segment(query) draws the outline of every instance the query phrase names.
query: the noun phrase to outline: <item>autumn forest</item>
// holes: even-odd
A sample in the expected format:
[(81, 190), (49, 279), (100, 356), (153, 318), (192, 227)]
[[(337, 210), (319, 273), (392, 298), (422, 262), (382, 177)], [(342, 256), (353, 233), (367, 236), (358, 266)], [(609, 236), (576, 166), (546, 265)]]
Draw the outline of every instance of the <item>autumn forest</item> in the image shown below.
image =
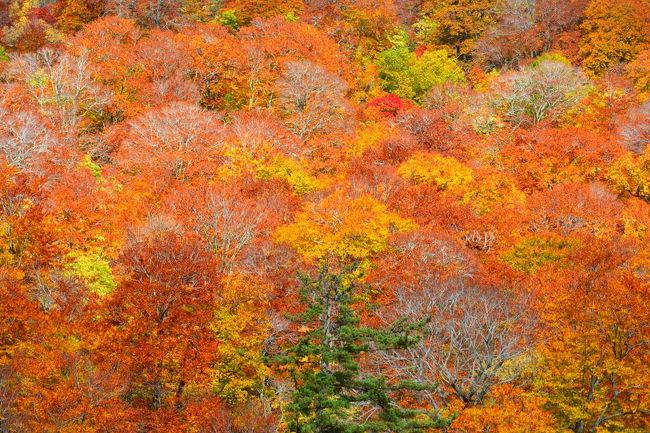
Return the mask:
[(650, 431), (650, 0), (0, 0), (0, 433), (644, 433)]

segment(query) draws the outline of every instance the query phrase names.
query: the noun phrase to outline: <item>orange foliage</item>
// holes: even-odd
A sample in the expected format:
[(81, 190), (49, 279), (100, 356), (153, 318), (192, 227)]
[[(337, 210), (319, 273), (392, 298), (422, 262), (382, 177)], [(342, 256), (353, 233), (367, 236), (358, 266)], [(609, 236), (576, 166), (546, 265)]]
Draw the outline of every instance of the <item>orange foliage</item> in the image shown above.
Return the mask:
[[(638, 433), (649, 430), (650, 140), (648, 89), (648, 5), (646, 0), (317, 1), (184, 1), (58, 0), (47, 3), (16, 0), (0, 4), (0, 433), (275, 433), (292, 431), (290, 395), (306, 396), (305, 407), (318, 413), (319, 389), (301, 389), (282, 362), (306, 334), (321, 332), (296, 323), (296, 314), (350, 318), (354, 330), (409, 329), (403, 340), (354, 346), (354, 377), (372, 378), (388, 398), (437, 421), (441, 433)], [(351, 292), (346, 314), (317, 312), (319, 291), (305, 291), (295, 275), (317, 270), (344, 273), (313, 282), (335, 282)], [(444, 84), (434, 71), (410, 71), (432, 52), (446, 58), (466, 80)], [(338, 415), (351, 423), (372, 420), (377, 408), (354, 403)], [(339, 373), (340, 363), (296, 358), (292, 361)], [(420, 88), (413, 102), (386, 91)], [(412, 381), (412, 393), (401, 392), (403, 380)], [(369, 400), (328, 391), (333, 398)]]

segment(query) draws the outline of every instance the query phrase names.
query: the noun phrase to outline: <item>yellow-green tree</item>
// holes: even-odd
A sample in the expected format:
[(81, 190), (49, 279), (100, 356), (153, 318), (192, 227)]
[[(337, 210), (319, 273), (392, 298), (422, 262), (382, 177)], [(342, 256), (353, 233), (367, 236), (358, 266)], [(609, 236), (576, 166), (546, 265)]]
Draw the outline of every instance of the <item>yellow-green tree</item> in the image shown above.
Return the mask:
[(217, 363), (214, 368), (214, 388), (216, 393), (230, 403), (243, 402), (255, 397), (264, 396), (268, 391), (264, 386), (264, 379), (270, 374), (264, 359), (263, 346), (271, 330), (271, 323), (263, 316), (269, 307), (268, 295), (270, 286), (240, 275), (234, 275), (224, 279), (224, 287), (220, 294), (220, 303), (215, 312), (214, 330), (220, 343), (217, 349)]
[(449, 56), (447, 50), (443, 49), (433, 50), (428, 50), (418, 56), (408, 48), (408, 42), (405, 36), (398, 35), (393, 38), (393, 47), (378, 54), (376, 62), (382, 82), (382, 87), (388, 92), (394, 93), (401, 97), (411, 99), (417, 102), (421, 102), (423, 97), (435, 86), (450, 82), (456, 83), (464, 81), (464, 74), (455, 58)]

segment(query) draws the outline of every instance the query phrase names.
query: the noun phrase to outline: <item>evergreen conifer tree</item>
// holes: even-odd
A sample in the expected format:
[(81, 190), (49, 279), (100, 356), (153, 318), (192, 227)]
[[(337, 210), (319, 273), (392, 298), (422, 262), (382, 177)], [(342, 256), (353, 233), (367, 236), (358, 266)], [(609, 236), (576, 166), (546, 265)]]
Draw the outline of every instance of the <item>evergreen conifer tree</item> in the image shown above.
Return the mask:
[(353, 265), (340, 272), (331, 272), (327, 266), (323, 265), (315, 278), (305, 274), (300, 275), (301, 285), (301, 298), (307, 309), (295, 318), (303, 335), (280, 359), (290, 373), (296, 387), (285, 410), (287, 431), (298, 433), (416, 432), (444, 425), (444, 420), (440, 420), (423, 410), (403, 408), (395, 397), (423, 388), (420, 384), (402, 381), (395, 383), (380, 373), (364, 371), (361, 366), (364, 356), (372, 351), (407, 348), (417, 342), (417, 333), (422, 324), (400, 321), (387, 328), (380, 329), (363, 326), (355, 306), (363, 304), (369, 287), (358, 282), (358, 273)]

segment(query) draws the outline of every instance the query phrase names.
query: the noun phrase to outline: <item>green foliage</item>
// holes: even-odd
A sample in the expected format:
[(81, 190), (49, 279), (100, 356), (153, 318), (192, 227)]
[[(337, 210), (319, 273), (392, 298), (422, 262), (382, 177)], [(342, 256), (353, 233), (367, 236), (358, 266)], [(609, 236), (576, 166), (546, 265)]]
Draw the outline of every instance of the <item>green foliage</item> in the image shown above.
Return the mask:
[[(378, 56), (376, 63), (380, 72), (380, 76), (384, 90), (406, 97), (413, 97), (412, 90), (413, 85), (410, 81), (408, 74), (410, 67), (409, 63), (414, 55), (411, 53), (407, 47), (395, 47), (381, 52)], [(408, 84), (404, 81), (409, 78)]]
[(577, 248), (577, 243), (570, 239), (552, 237), (548, 238), (532, 237), (516, 245), (509, 251), (504, 254), (503, 258), (512, 268), (528, 273), (536, 272), (539, 268), (548, 263), (562, 261), (567, 257), (571, 250)]
[[(394, 393), (425, 389), (423, 385), (410, 382), (393, 383), (381, 374), (371, 374), (360, 367), (360, 360), (367, 352), (391, 349), (406, 349), (418, 341), (416, 334), (422, 323), (409, 323), (400, 320), (388, 329), (371, 328), (361, 325), (359, 316), (353, 307), (368, 289), (356, 283), (357, 270), (354, 265), (338, 273), (331, 273), (324, 264), (316, 278), (301, 274), (301, 299), (307, 310), (295, 318), (304, 336), (279, 359), (279, 363), (288, 370), (295, 385), (295, 389), (285, 410), (286, 420), (289, 432), (339, 432), (343, 433), (424, 431), (429, 428), (443, 426), (443, 421), (423, 411), (403, 408), (394, 400)], [(360, 416), (369, 408), (374, 408), (373, 416)]]
[(285, 13), (284, 18), (289, 22), (295, 22), (299, 21), (299, 17), (296, 15), (294, 11), (289, 11)]
[(539, 56), (531, 63), (530, 67), (535, 68), (539, 67), (543, 62), (549, 61), (562, 63), (571, 67), (571, 63), (566, 57), (559, 53), (552, 52), (548, 52), (543, 54)]
[(224, 10), (218, 20), (219, 23), (234, 30), (238, 30), (241, 24), (239, 19), (237, 16), (236, 10)]
[(458, 83), (464, 81), (464, 74), (462, 70), (455, 59), (447, 54), (446, 50), (436, 50), (432, 51), (428, 50), (423, 53), (415, 62), (413, 66), (413, 71), (417, 85), (416, 90), (424, 94), (434, 86), (450, 82)]
[(72, 252), (66, 257), (71, 261), (65, 265), (66, 274), (78, 278), (84, 282), (90, 291), (101, 296), (105, 296), (111, 293), (117, 285), (113, 277), (111, 268), (108, 261), (100, 254), (87, 252)]
[(94, 162), (90, 156), (90, 155), (86, 154), (83, 158), (82, 163), (83, 167), (87, 168), (92, 174), (96, 179), (100, 180), (101, 178), (101, 168), (98, 164)]
[(31, 88), (36, 89), (40, 89), (44, 87), (48, 84), (49, 80), (48, 76), (43, 69), (39, 69), (33, 74), (28, 78), (27, 83)]
[(394, 93), (401, 97), (411, 99), (417, 102), (422, 102), (423, 97), (435, 86), (450, 82), (458, 83), (464, 81), (464, 73), (455, 59), (449, 56), (445, 50), (426, 51), (419, 57), (407, 47), (403, 40), (393, 40), (393, 47), (378, 54), (376, 62), (382, 82), (382, 86), (385, 91)]
[(402, 29), (398, 29), (395, 33), (388, 37), (388, 39), (392, 46), (392, 48), (409, 48), (410, 42), (409, 36), (407, 32)]
[(9, 57), (4, 47), (0, 46), (0, 62), (5, 62), (9, 61)]

